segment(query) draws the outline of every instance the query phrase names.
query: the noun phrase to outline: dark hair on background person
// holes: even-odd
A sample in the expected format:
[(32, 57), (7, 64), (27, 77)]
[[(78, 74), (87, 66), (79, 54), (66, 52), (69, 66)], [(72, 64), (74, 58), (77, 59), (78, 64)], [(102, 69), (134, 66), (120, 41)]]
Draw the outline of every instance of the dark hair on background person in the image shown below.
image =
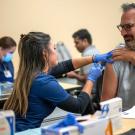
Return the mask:
[(82, 40), (84, 39), (88, 39), (86, 40), (90, 43), (88, 44), (92, 44), (92, 37), (90, 33), (87, 29), (81, 29), (73, 33), (72, 37), (74, 38), (78, 38)]
[(126, 12), (131, 9), (135, 9), (135, 3), (124, 3), (124, 5), (123, 3), (121, 7), (124, 13), (125, 12)]
[[(14, 86), (14, 90), (13, 90), (12, 94), (6, 102), (4, 106), (4, 109), (11, 109), (22, 116), (25, 116), (28, 106), (28, 97), (30, 90), (32, 82), (32, 81), (36, 75), (37, 74), (43, 71), (44, 68), (47, 64), (48, 66), (48, 60), (46, 56), (42, 54), (44, 50), (49, 56), (49, 50), (48, 45), (51, 39), (49, 35), (41, 32), (31, 32), (26, 35), (22, 35), (20, 40), (18, 48), (18, 52), (20, 57), (20, 62), (18, 72)], [(46, 58), (46, 61), (43, 59)]]
[(5, 37), (1, 37), (0, 40), (0, 47), (2, 47), (4, 49), (9, 49), (17, 45), (16, 44), (16, 43), (14, 39), (8, 36), (3, 36)]

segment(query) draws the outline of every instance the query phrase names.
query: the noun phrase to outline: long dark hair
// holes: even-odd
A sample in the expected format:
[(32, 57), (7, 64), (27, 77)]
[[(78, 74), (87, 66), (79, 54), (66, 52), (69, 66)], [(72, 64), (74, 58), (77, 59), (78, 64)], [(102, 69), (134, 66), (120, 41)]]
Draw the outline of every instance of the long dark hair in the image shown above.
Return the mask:
[(42, 52), (45, 52), (45, 54), (49, 55), (49, 47), (48, 47), (50, 40), (50, 36), (47, 34), (40, 32), (31, 32), (26, 35), (22, 35), (19, 44), (18, 51), (20, 59), (19, 68), (17, 76), (15, 82), (13, 91), (11, 95), (4, 105), (4, 109), (9, 109), (14, 110), (14, 111), (22, 116), (25, 116), (28, 106), (28, 97), (30, 90), (33, 78), (40, 72), (42, 72), (48, 65), (48, 57)]

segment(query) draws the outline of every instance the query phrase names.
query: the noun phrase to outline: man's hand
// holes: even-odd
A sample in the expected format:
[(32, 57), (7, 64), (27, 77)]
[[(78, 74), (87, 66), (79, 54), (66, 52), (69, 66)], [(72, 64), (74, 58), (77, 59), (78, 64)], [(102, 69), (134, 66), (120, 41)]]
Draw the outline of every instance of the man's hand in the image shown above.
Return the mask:
[(75, 72), (76, 71), (70, 71), (72, 72), (68, 72), (67, 75), (66, 73), (67, 77), (71, 78), (75, 78), (80, 81), (83, 82), (85, 82), (87, 77), (87, 75), (83, 74), (81, 74), (81, 75)]
[(121, 49), (117, 49), (113, 50), (113, 60), (116, 61), (122, 61), (131, 62), (134, 66), (135, 64), (135, 51), (130, 50), (126, 48), (119, 48)]

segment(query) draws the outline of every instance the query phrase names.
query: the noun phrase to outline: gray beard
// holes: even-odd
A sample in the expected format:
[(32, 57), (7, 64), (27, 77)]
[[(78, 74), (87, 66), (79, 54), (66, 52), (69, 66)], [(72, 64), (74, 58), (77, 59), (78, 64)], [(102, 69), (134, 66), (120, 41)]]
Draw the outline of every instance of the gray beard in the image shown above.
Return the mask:
[(126, 47), (130, 49), (130, 50), (134, 50), (135, 52), (135, 38), (134, 40), (126, 43)]

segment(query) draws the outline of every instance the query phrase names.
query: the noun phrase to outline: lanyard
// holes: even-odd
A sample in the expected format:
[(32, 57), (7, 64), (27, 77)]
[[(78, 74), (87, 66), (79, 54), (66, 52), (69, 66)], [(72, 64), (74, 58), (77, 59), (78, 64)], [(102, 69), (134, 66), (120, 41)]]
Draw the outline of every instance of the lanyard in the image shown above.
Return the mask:
[(7, 71), (9, 69), (7, 67), (3, 62), (2, 65), (4, 67), (4, 71)]
[(11, 78), (12, 76), (12, 75), (9, 69), (8, 70), (8, 66), (6, 66), (3, 62), (2, 65), (4, 69), (3, 71), (6, 78)]

